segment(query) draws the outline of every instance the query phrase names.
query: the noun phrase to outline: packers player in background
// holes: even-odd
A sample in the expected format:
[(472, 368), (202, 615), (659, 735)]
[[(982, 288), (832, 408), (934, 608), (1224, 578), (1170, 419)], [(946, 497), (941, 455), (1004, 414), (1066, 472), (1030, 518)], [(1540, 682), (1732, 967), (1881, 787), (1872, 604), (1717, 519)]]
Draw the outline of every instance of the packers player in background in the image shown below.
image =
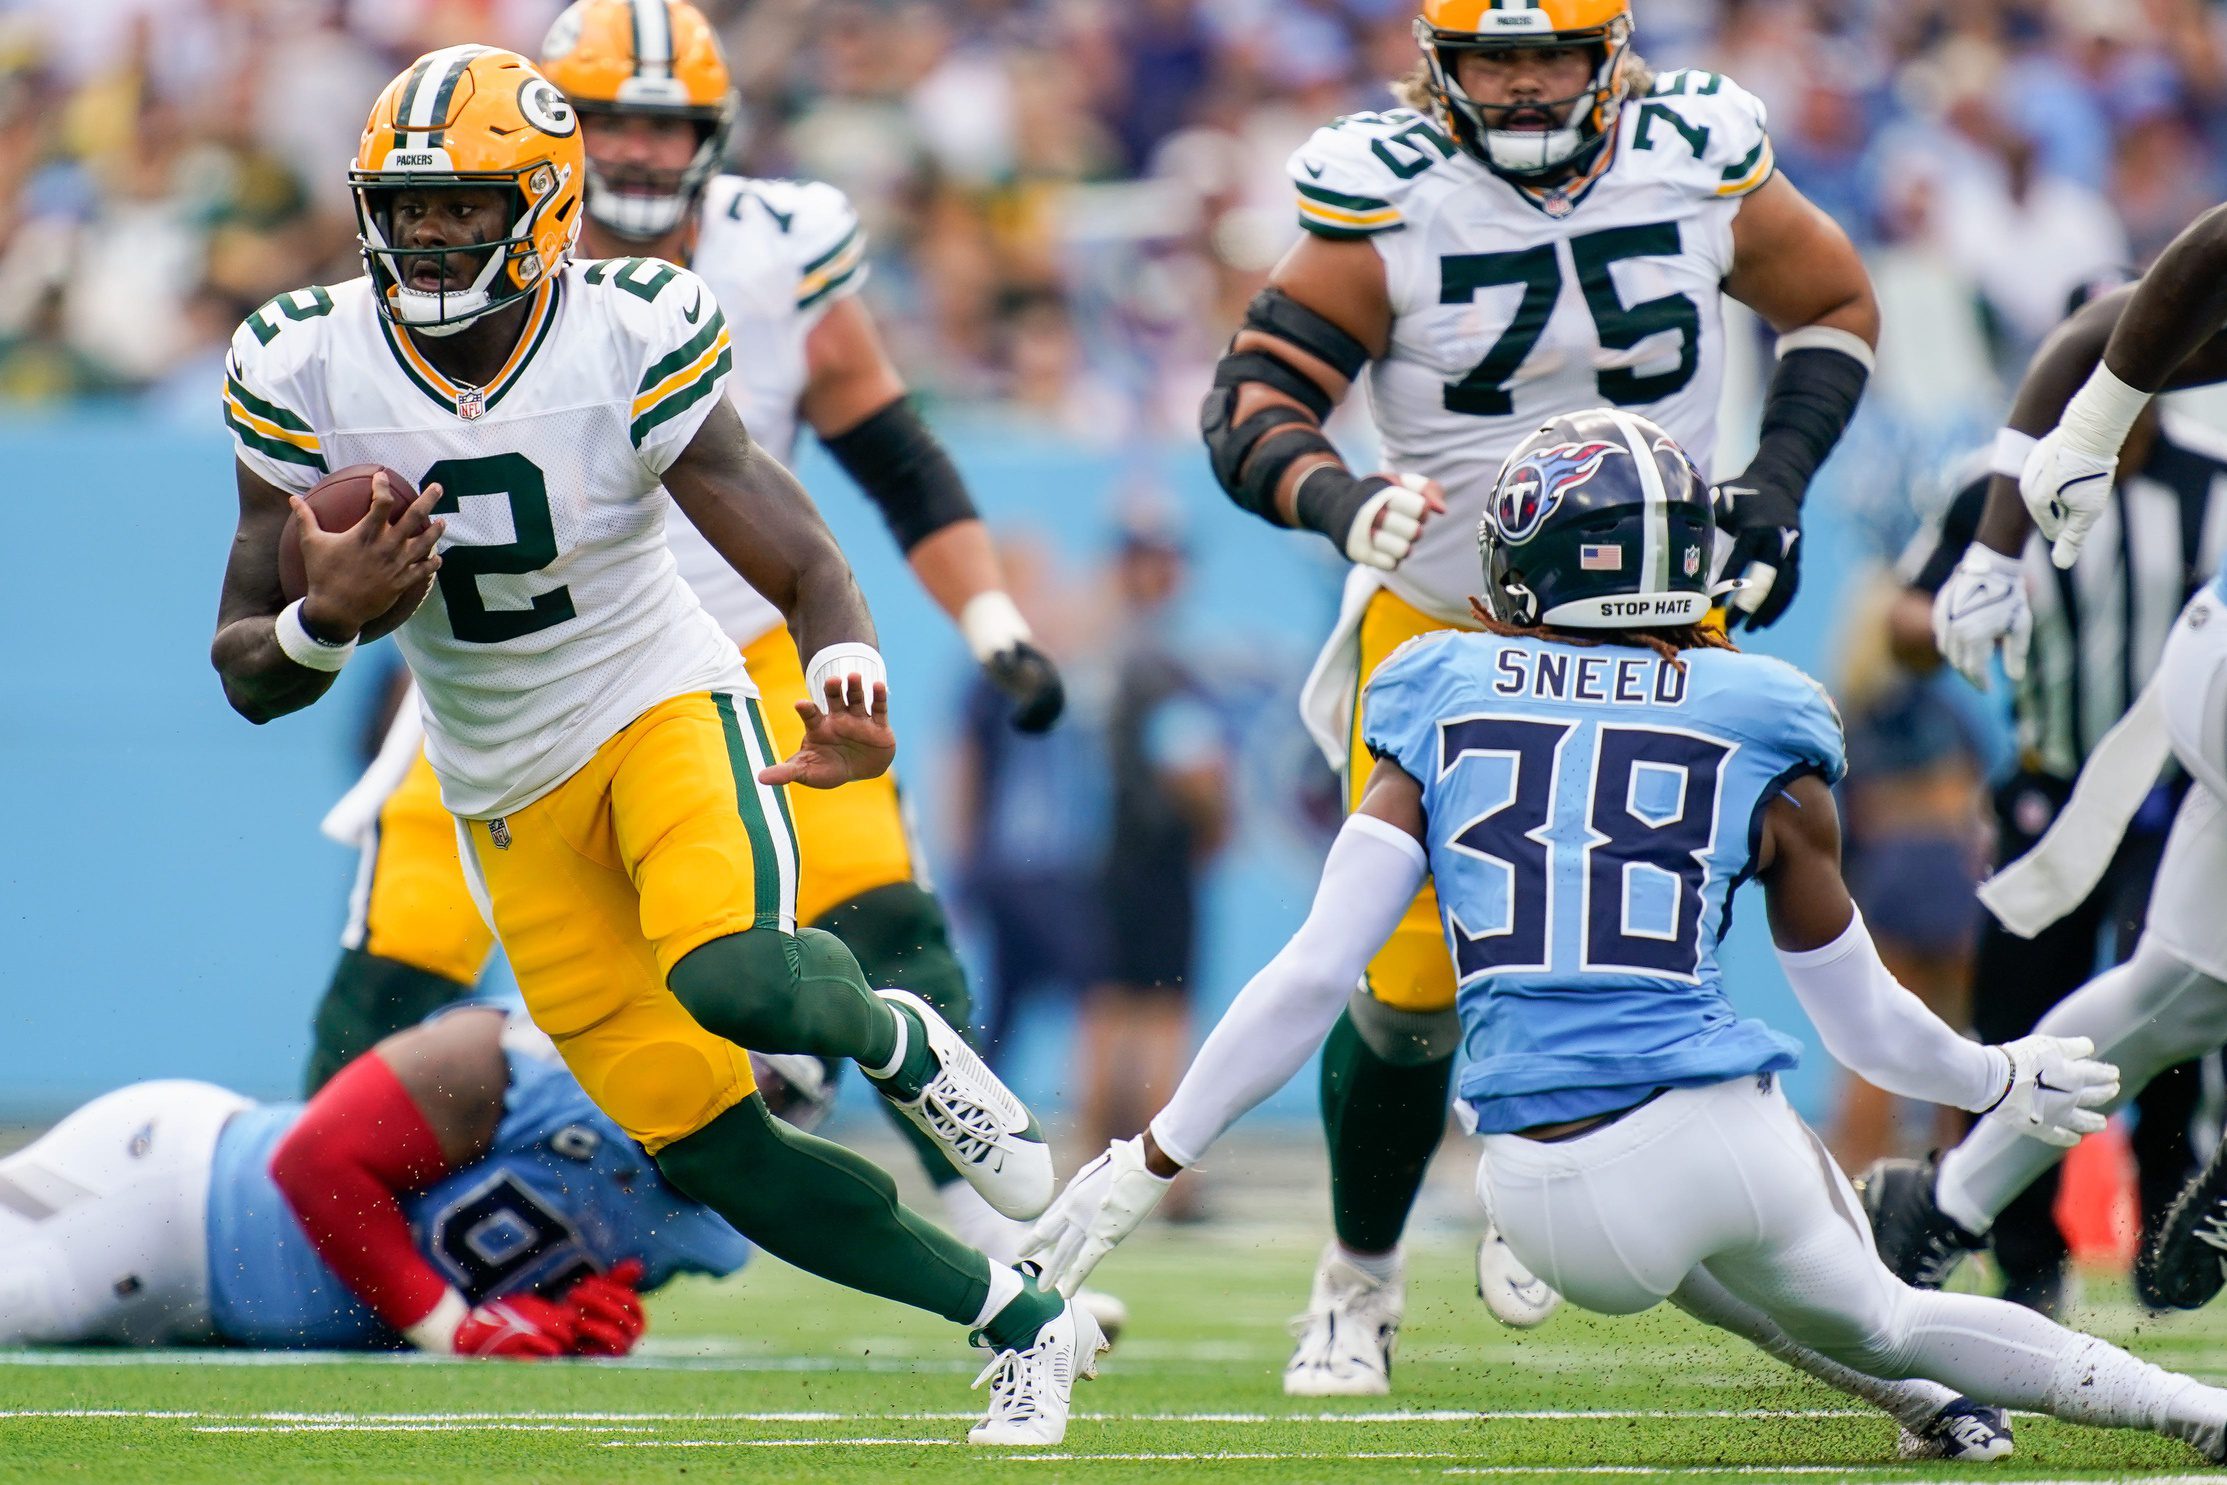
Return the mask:
[[(800, 420), (808, 425), (881, 510), (923, 586), (958, 623), (973, 654), (1012, 700), (1014, 724), (1026, 732), (1051, 727), (1063, 706), (1060, 678), (1006, 592), (990, 538), (951, 459), (914, 409), (857, 292), (865, 277), (863, 233), (846, 198), (831, 185), (719, 175), (737, 104), (714, 31), (686, 0), (577, 0), (549, 30), (540, 66), (579, 112), (587, 155), (583, 258), (658, 259), (692, 268), (708, 285), (740, 349), (727, 392), (761, 449), (789, 464)], [(331, 832), (360, 847), (362, 861), (342, 954), (317, 1016), (310, 1086), (378, 1037), (465, 993), (485, 969), (494, 940), (466, 895), (450, 823), (415, 736), (415, 707), (402, 707), (394, 747), (331, 821)], [(926, 999), (957, 1027), (968, 1025), (970, 993), (938, 902), (921, 883), (891, 773), (828, 791), (795, 791), (790, 799), (805, 862), (797, 886), (798, 918), (842, 937), (875, 985), (898, 985)], [(777, 752), (792, 752), (802, 736), (793, 703), (806, 694), (796, 646), (776, 607), (739, 576), (690, 522), (666, 528), (680, 574), (746, 658)], [(979, 1246), (1009, 1252), (1018, 1237), (905, 1121), (957, 1231)]]
[[(992, 1349), (990, 1414), (968, 1435), (974, 1443), (1045, 1443), (1063, 1436), (1071, 1386), (1105, 1345), (1093, 1319), (899, 1205), (889, 1176), (864, 1158), (773, 1120), (744, 1051), (850, 1059), (1002, 1213), (1026, 1218), (1050, 1199), (1051, 1161), (1036, 1122), (930, 1004), (900, 989), (872, 989), (840, 939), (797, 922), (799, 855), (786, 784), (825, 789), (885, 772), (896, 748), (872, 621), (840, 550), (794, 477), (753, 442), (725, 395), (734, 339), (710, 287), (688, 270), (649, 259), (570, 261), (584, 206), (580, 120), (562, 93), (516, 53), (464, 45), (428, 54), (391, 82), (375, 103), (350, 174), (367, 275), (285, 295), (240, 327), (228, 357), (224, 415), (235, 436), (240, 509), (212, 655), (234, 708), (260, 723), (316, 702), (372, 623), (390, 623), (419, 686), (426, 754), (455, 827), (469, 887), (502, 941), (529, 1011), (591, 1100), (655, 1160), (663, 1177), (766, 1251), (836, 1282), (928, 1310), (975, 1330)], [(664, 533), (673, 505), (781, 612), (809, 660), (800, 745), (781, 756), (740, 653), (677, 573)], [(304, 496), (332, 466), (387, 465), (421, 488), (405, 507), (381, 471), (366, 515), (349, 531), (322, 532)], [(447, 1351), (471, 1313), (447, 1292), (390, 1319), (414, 1345)], [(300, 540), (307, 593), (287, 601), (277, 559), (288, 522)], [(385, 616), (429, 582), (432, 590), (405, 620)]]
[[(1775, 170), (1762, 105), (1728, 78), (1694, 70), (1653, 73), (1635, 50), (1628, 0), (1426, 0), (1415, 26), (1422, 59), (1396, 87), (1407, 107), (1345, 117), (1317, 131), (1289, 162), (1305, 236), (1277, 266), (1218, 367), (1201, 419), (1214, 471), (1233, 501), (1274, 525), (1319, 531), (1354, 563), (1340, 619), (1302, 697), (1307, 724), (1359, 803), (1370, 769), (1358, 735), (1360, 686), (1403, 641), (1435, 629), (1472, 628), (1473, 533), (1503, 458), (1546, 419), (1604, 403), (1646, 415), (1709, 468), (1724, 360), (1723, 295), (1751, 306), (1779, 335), (1757, 454), (1743, 474), (1717, 487), (1719, 552), (1689, 555), (1732, 580), (1729, 622), (1765, 627), (1785, 611), (1797, 585), (1803, 492), (1856, 408), (1871, 365), (1879, 317), (1866, 273), (1846, 236)], [(1284, 1386), (1293, 1395), (1382, 1395), (1404, 1302), (1400, 1236), (1446, 1117), (1456, 1040), (1455, 979), (1428, 885), (1358, 986), (1321, 1062), (1336, 1238), (1325, 1250)], [(1480, 1294), (1503, 1321), (1537, 1324), (1556, 1301), (1489, 1233), (1479, 1255)], [(1320, 425), (1364, 371), (1390, 474), (1349, 472)], [(1655, 568), (1674, 558), (1660, 541), (1629, 558)], [(1604, 571), (1624, 557), (1605, 546), (1590, 556)], [(1601, 453), (1566, 450), (1571, 474)], [(1542, 488), (1533, 504), (1543, 519), (1554, 497)]]

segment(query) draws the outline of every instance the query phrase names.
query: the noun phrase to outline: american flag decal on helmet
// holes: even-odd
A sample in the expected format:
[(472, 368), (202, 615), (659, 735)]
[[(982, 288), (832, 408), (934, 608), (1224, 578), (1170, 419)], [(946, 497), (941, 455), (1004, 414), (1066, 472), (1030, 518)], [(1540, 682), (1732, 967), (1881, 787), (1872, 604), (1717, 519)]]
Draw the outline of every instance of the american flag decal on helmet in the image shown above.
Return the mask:
[(1620, 545), (1610, 543), (1606, 544), (1582, 544), (1579, 550), (1579, 566), (1581, 570), (1594, 571), (1621, 571), (1623, 567), (1623, 551)]

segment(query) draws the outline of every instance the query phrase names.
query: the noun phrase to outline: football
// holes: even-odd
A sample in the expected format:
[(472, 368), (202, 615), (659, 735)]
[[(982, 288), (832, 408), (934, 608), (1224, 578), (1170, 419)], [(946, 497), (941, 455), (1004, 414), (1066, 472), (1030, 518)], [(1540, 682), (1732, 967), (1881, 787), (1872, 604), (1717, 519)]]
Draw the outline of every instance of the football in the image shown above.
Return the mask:
[[(373, 476), (384, 470), (396, 502), (393, 510), (397, 520), (419, 493), (407, 479), (393, 469), (374, 464), (358, 464), (330, 473), (304, 496), (323, 531), (334, 532), (349, 530), (363, 519), (373, 500)], [(307, 581), (298, 529), (290, 518), (282, 533), (279, 554), (279, 579), (287, 603), (306, 595)], [(360, 637), (365, 642), (385, 636), (406, 621), (424, 599), (433, 580), (429, 577), (426, 583), (398, 600), (389, 610), (364, 627)]]

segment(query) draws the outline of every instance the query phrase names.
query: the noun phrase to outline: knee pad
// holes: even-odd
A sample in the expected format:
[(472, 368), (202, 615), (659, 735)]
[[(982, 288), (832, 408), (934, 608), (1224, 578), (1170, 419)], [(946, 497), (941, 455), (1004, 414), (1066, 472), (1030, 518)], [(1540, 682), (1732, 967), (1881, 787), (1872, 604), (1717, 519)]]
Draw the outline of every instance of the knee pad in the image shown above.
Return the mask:
[(970, 1025), (971, 995), (966, 975), (951, 945), (946, 917), (936, 898), (914, 882), (900, 882), (873, 889), (847, 901), (819, 918), (807, 933), (822, 930), (837, 937), (854, 954), (869, 986), (903, 988), (928, 1002), (956, 1028)]
[(1380, 1059), (1395, 1066), (1421, 1066), (1451, 1058), (1460, 1047), (1460, 1024), (1455, 1011), (1413, 1012), (1389, 1007), (1362, 989), (1355, 989), (1349, 1001), (1348, 1014), (1363, 1043)]
[(793, 936), (767, 927), (716, 938), (696, 948), (676, 963), (667, 978), (668, 987), (692, 1017), (706, 1029), (744, 1047), (778, 1046), (780, 1030), (789, 1020), (807, 954), (803, 935)]

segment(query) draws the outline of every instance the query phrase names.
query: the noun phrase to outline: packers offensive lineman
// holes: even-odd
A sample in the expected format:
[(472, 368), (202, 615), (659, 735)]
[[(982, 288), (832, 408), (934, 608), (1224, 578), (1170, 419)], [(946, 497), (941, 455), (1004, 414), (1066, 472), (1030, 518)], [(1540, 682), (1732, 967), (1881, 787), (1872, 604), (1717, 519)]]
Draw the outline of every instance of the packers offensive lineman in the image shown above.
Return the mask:
[[(464, 45), (427, 54), (390, 83), (372, 108), (351, 174), (367, 275), (287, 295), (240, 327), (228, 361), (224, 414), (235, 436), (241, 509), (212, 655), (234, 708), (259, 723), (315, 702), (371, 622), (430, 576), (434, 590), (396, 632), (419, 687), (427, 755), (456, 828), (471, 892), (501, 938), (529, 1010), (594, 1103), (655, 1159), (663, 1176), (765, 1250), (833, 1281), (933, 1311), (979, 1331), (994, 1351), (990, 1415), (968, 1435), (976, 1443), (1045, 1443), (1063, 1435), (1072, 1380), (1091, 1373), (1103, 1340), (1091, 1318), (901, 1207), (887, 1174), (856, 1154), (778, 1125), (755, 1088), (745, 1049), (849, 1059), (1007, 1216), (1032, 1216), (1050, 1196), (1051, 1160), (1034, 1120), (930, 1005), (900, 989), (871, 990), (840, 939), (796, 923), (797, 844), (785, 784), (821, 789), (885, 771), (895, 748), (871, 620), (840, 551), (794, 478), (753, 443), (722, 392), (736, 348), (715, 296), (687, 269), (643, 260), (574, 264), (586, 169), (577, 117), (562, 94), (516, 53)], [(781, 611), (809, 660), (801, 745), (780, 758), (740, 655), (678, 575), (663, 530), (672, 504)], [(368, 515), (351, 531), (323, 533), (301, 497), (329, 467), (389, 465), (421, 489), (402, 510), (382, 473)], [(448, 1293), (403, 1325), (413, 1344), (447, 1350), (469, 1311)], [(289, 521), (301, 540), (308, 594), (286, 603), (276, 576), (280, 533)]]
[[(1544, 418), (1607, 402), (1654, 418), (1706, 467), (1712, 451), (1725, 352), (1722, 295), (1743, 301), (1781, 334), (1755, 460), (1717, 492), (1723, 556), (1683, 557), (1735, 579), (1730, 619), (1762, 627), (1784, 612), (1797, 583), (1801, 496), (1855, 409), (1871, 365), (1878, 315), (1865, 271), (1847, 238), (1775, 170), (1761, 105), (1726, 77), (1690, 69), (1654, 75), (1633, 49), (1629, 0), (1426, 0), (1415, 28), (1423, 57), (1397, 88), (1409, 107), (1345, 117), (1318, 131), (1290, 160), (1304, 234), (1250, 306), (1201, 413), (1216, 478), (1237, 504), (1275, 525), (1318, 530), (1355, 564), (1339, 621), (1302, 695), (1306, 724), (1358, 804), (1369, 773), (1358, 733), (1358, 688), (1401, 642), (1434, 629), (1470, 627), (1471, 530), (1504, 456)], [(1427, 883), (1401, 927), (1369, 967), (1324, 1054), (1321, 1083), (1335, 1219), (1284, 1385), (1294, 1395), (1384, 1394), (1404, 1300), (1400, 1237), (1446, 1117), (1456, 986)], [(1346, 469), (1319, 426), (1364, 370), (1391, 474), (1361, 477)], [(1538, 1324), (1555, 1301), (1487, 1232), (1479, 1254), (1480, 1295), (1506, 1323)]]
[[(1005, 591), (990, 539), (951, 460), (913, 408), (857, 292), (865, 277), (863, 236), (849, 202), (831, 185), (717, 175), (736, 111), (728, 71), (712, 28), (687, 0), (579, 0), (556, 20), (543, 47), (542, 69), (579, 112), (588, 159), (582, 249), (591, 258), (661, 259), (690, 266), (707, 283), (743, 353), (728, 378), (728, 395), (761, 448), (788, 464), (800, 416), (880, 507), (924, 586), (957, 620), (974, 654), (1013, 701), (1015, 725), (1032, 732), (1052, 725), (1063, 705), (1059, 677)], [(317, 1015), (311, 1088), (362, 1047), (467, 991), (486, 966), (493, 939), (466, 895), (451, 826), (417, 742), (416, 709), (404, 705), (386, 755), (328, 821), (328, 830), (360, 848), (361, 862), (341, 955)], [(969, 992), (937, 900), (921, 885), (892, 774), (791, 798), (804, 862), (796, 892), (800, 920), (839, 934), (874, 982), (914, 991), (960, 1028), (969, 1022)], [(801, 736), (792, 705), (806, 693), (797, 651), (777, 609), (734, 571), (690, 522), (666, 530), (683, 578), (742, 653), (761, 694), (774, 749), (792, 752)], [(916, 1134), (914, 1140), (957, 1231), (976, 1245), (1009, 1252), (1017, 1237)]]
[(1354, 974), (1395, 930), (1427, 871), (1437, 876), (1447, 942), (1460, 967), (1463, 1064), (1456, 1097), (1482, 1141), (1477, 1190), (1516, 1256), (1576, 1303), (1603, 1315), (1638, 1314), (1701, 1283), (1789, 1345), (1868, 1378), (1929, 1378), (1989, 1403), (2097, 1426), (2144, 1428), (2227, 1460), (2227, 1391), (2176, 1375), (2002, 1300), (1908, 1289), (1881, 1265), (1846, 1179), (1777, 1087), (1799, 1046), (1729, 1004), (1716, 952), (1733, 892), (1757, 878), (1786, 977), (1833, 1055), (1894, 1091), (1980, 1112), (1983, 1122), (2064, 1144), (2099, 1127), (2118, 1078), (2084, 1040), (2035, 1035), (1987, 1047), (1961, 1037), (1890, 976), (1842, 882), (1832, 783), (1845, 769), (1840, 720), (1821, 687), (1782, 661), (1740, 653), (1705, 621), (1712, 584), (1697, 556), (1713, 541), (1714, 507), (1699, 474), (1660, 426), (1613, 408), (1551, 419), (1513, 452), (1479, 532), (1485, 571), (1477, 632), (1437, 632), (1400, 647), (1369, 683), (1362, 727), (1374, 763), (1364, 800), (1331, 848), (1311, 913), (1293, 940), (1244, 988), (1148, 1131), (1114, 1145), (1073, 1179), (1031, 1235), (1052, 1282), (1071, 1288), (1157, 1204), (1171, 1177), (1297, 1070), (1335, 1021)]
[[(567, 1074), (548, 1039), (517, 1012), (469, 1005), (384, 1039), (306, 1103), (257, 1104), (207, 1083), (169, 1079), (132, 1085), (90, 1102), (0, 1165), (0, 1343), (230, 1344), (267, 1349), (400, 1347), (411, 1318), (453, 1290), (468, 1312), (449, 1340), (455, 1355), (516, 1359), (628, 1354), (646, 1327), (640, 1298), (683, 1272), (726, 1276), (748, 1261), (750, 1245), (712, 1211), (677, 1192)], [(752, 1059), (762, 1090), (786, 1096), (781, 1117), (808, 1129), (827, 1109), (813, 1059), (778, 1059), (779, 1068)]]

